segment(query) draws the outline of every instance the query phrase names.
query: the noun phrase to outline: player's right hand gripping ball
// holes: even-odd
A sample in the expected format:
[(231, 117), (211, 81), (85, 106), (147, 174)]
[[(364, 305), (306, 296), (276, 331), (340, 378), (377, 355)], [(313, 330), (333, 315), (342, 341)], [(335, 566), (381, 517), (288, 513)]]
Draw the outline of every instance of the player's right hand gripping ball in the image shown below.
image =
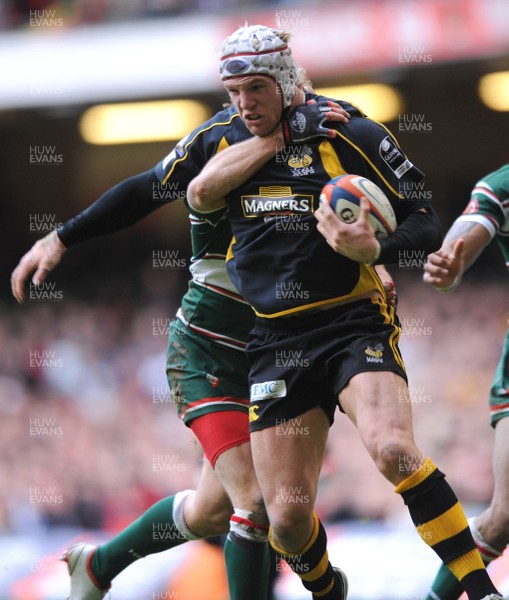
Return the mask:
[(335, 136), (335, 130), (324, 127), (323, 123), (328, 120), (327, 113), (333, 110), (330, 102), (316, 102), (312, 100), (304, 104), (300, 105), (290, 113), (287, 117), (283, 119), (281, 124), (284, 139), (286, 144), (298, 144), (317, 137), (322, 137), (331, 138)]
[(363, 196), (367, 198), (370, 204), (370, 211), (368, 219), (373, 228), (378, 239), (386, 238), (393, 233), (397, 226), (396, 216), (389, 200), (382, 190), (372, 181), (364, 177), (353, 174), (344, 174), (331, 179), (322, 189), (319, 202), (329, 202), (330, 206), (340, 220), (348, 224), (356, 221), (360, 210), (360, 200)]

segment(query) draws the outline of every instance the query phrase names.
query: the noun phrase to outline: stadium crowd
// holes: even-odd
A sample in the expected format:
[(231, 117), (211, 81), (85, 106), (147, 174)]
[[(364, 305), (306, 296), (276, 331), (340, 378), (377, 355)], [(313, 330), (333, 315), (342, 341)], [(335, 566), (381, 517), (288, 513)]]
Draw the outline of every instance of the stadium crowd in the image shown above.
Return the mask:
[(74, 27), (86, 25), (185, 15), (223, 13), (268, 7), (285, 6), (285, 0), (0, 0), (0, 29), (24, 28), (36, 25), (47, 27), (56, 26)]
[[(164, 374), (167, 327), (179, 299), (163, 303), (149, 289), (143, 297), (110, 296), (86, 302), (69, 296), (28, 301), (22, 306), (0, 305), (0, 415), (4, 433), (0, 438), (0, 486), (5, 492), (0, 499), (0, 528), (13, 533), (62, 524), (113, 532), (119, 530), (159, 498), (193, 486), (202, 459), (190, 431), (177, 419), (174, 401), (169, 395)], [(415, 275), (398, 282), (403, 333), (401, 346), (409, 374), (417, 441), (430, 456), (437, 456), (464, 504), (488, 502), (492, 492), (491, 461), (492, 431), (488, 424), (487, 395), (508, 317), (504, 290), (495, 283), (483, 285), (483, 303), (478, 301), (479, 289), (466, 282), (462, 290), (446, 297), (424, 286)], [(390, 485), (381, 478), (361, 447), (353, 425), (338, 414), (330, 435), (317, 508), (325, 520), (356, 518), (386, 519), (399, 515), (402, 508)]]

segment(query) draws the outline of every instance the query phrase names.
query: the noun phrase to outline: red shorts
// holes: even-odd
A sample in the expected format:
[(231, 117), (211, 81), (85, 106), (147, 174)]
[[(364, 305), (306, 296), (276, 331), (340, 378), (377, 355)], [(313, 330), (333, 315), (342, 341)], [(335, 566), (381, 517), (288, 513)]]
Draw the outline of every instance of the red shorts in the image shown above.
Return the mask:
[(221, 454), (229, 449), (247, 442), (250, 440), (249, 429), (249, 422), (248, 413), (236, 410), (228, 411), (223, 411), (217, 412), (212, 412), (195, 418), (189, 422), (189, 426), (199, 440), (204, 452), (205, 456), (213, 467)]

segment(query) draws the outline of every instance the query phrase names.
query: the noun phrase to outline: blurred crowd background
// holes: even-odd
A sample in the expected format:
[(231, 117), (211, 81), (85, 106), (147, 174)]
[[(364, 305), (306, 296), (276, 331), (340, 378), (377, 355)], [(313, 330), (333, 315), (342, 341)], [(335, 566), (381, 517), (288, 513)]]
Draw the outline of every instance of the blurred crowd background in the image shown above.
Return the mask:
[[(166, 330), (178, 302), (170, 286), (151, 295), (149, 278), (138, 298), (105, 296), (89, 301), (66, 296), (59, 302), (33, 302), (17, 312), (4, 306), (0, 313), (0, 415), (3, 433), (0, 440), (0, 525), (4, 532), (20, 533), (53, 526), (71, 526), (115, 532), (162, 496), (193, 486), (199, 472), (202, 457), (189, 430), (178, 420), (175, 404), (167, 389), (164, 373)], [(414, 408), (416, 436), (421, 448), (439, 463), (466, 504), (479, 505), (488, 501), (492, 490), (491, 463), (492, 432), (488, 422), (487, 394), (509, 316), (505, 291), (495, 283), (465, 283), (461, 291), (446, 297), (424, 287), (415, 273), (398, 281), (403, 332), (401, 344), (410, 378), (410, 398)], [(324, 519), (331, 521), (350, 519), (392, 519), (405, 511), (400, 501), (366, 456), (354, 427), (339, 413), (330, 436), (318, 507)]]
[[(145, 143), (95, 145), (84, 140), (79, 131), (80, 118), (87, 108), (101, 102), (182, 97), (200, 100), (213, 115), (225, 99), (217, 81), (213, 51), (227, 33), (245, 22), (288, 23), (295, 34), (296, 53), (316, 86), (380, 82), (394, 87), (405, 103), (386, 123), (415, 163), (427, 174), (425, 192), (447, 228), (467, 203), (470, 190), (480, 177), (509, 161), (507, 110), (491, 110), (478, 96), (479, 79), (487, 73), (509, 70), (509, 6), (505, 0), (386, 0), (292, 2), (279, 0), (0, 0), (0, 198), (0, 238), (3, 244), (0, 265), (0, 530), (8, 539), (41, 540), (67, 528), (108, 537), (129, 523), (157, 499), (194, 485), (203, 458), (190, 432), (179, 420), (165, 378), (166, 331), (186, 289), (191, 252), (186, 211), (181, 201), (164, 208), (130, 229), (73, 247), (41, 291), (28, 286), (26, 303), (18, 305), (10, 294), (9, 276), (24, 252), (40, 237), (81, 210), (116, 182), (152, 167), (168, 153), (179, 138)], [(397, 286), (403, 332), (401, 346), (409, 374), (418, 445), (438, 463), (471, 513), (489, 501), (492, 491), (491, 456), (493, 434), (488, 421), (487, 395), (508, 323), (507, 272), (499, 251), (492, 243), (455, 293), (444, 295), (424, 286), (421, 279), (422, 258), (391, 267)], [(329, 523), (396, 523), (405, 511), (401, 501), (367, 458), (353, 426), (339, 413), (331, 432), (317, 507), (321, 517)], [(53, 600), (52, 595), (23, 592), (9, 596), (1, 578), (14, 578), (8, 567), (0, 572), (0, 600)], [(111, 91), (111, 80), (125, 69), (128, 86)], [(154, 259), (169, 251), (178, 265), (162, 267)], [(33, 156), (54, 158), (55, 165), (33, 164)], [(142, 76), (155, 64), (156, 87)], [(124, 54), (131, 46), (142, 59), (138, 62)], [(413, 131), (404, 124), (423, 123), (422, 131)], [(352, 600), (365, 598), (352, 589)], [(108, 48), (96, 55), (93, 47)]]
[(262, 6), (272, 6), (288, 4), (285, 0), (62, 0), (58, 1), (44, 0), (0, 0), (1, 18), (0, 25), (5, 28), (22, 27), (27, 26), (27, 18), (30, 10), (57, 9), (60, 15), (65, 16), (68, 26), (75, 27), (92, 24), (185, 15), (200, 13), (226, 12), (235, 9), (250, 9)]

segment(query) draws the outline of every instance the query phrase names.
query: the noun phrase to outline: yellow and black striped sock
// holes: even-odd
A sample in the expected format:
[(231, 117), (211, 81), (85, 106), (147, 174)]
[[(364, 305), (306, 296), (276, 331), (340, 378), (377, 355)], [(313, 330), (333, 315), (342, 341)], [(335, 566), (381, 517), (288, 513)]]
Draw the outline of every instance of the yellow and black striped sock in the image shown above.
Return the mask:
[(269, 540), (272, 547), (285, 561), (289, 566), (301, 579), (305, 588), (312, 592), (313, 599), (328, 600), (340, 600), (344, 597), (343, 590), (338, 589), (337, 580), (328, 559), (326, 532), (316, 514), (313, 514), (314, 524), (312, 536), (300, 553), (289, 553), (275, 545), (269, 529)]
[(454, 492), (445, 480), (445, 475), (439, 471), (430, 459), (426, 459), (420, 468), (397, 486), (395, 492), (400, 494), (408, 508), (413, 522), (421, 538), (433, 549), (461, 583), (470, 600), (477, 600), (497, 591), (487, 573), (470, 531), (463, 509)]

